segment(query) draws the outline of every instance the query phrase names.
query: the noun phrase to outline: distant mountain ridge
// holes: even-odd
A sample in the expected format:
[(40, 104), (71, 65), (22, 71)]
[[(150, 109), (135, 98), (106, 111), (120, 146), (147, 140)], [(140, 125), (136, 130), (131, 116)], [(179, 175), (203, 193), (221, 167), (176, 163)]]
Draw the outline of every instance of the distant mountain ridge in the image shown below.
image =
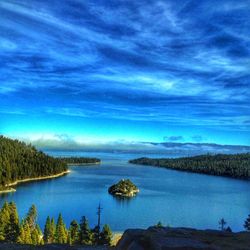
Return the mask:
[(109, 152), (113, 153), (117, 152), (132, 153), (142, 153), (149, 154), (147, 153), (158, 154), (156, 153), (165, 154), (171, 154), (194, 155), (208, 153), (245, 153), (250, 152), (250, 146), (242, 145), (224, 145), (213, 143), (205, 143), (183, 142), (185, 143), (166, 141), (164, 142), (136, 141), (119, 140), (102, 142), (104, 141), (86, 141), (82, 139), (68, 135), (54, 135), (46, 138), (42, 136), (39, 138), (34, 139), (26, 138), (19, 138), (22, 140), (35, 146), (40, 149), (45, 150), (48, 152), (51, 150), (66, 151), (75, 151), (98, 152)]
[(170, 142), (165, 142), (157, 143), (151, 142), (152, 145), (162, 145), (166, 147), (183, 146), (191, 146), (200, 147), (205, 146), (217, 148), (224, 148), (237, 149), (250, 151), (250, 146), (242, 145), (228, 145), (224, 144), (208, 143), (196, 143), (188, 142), (184, 143)]

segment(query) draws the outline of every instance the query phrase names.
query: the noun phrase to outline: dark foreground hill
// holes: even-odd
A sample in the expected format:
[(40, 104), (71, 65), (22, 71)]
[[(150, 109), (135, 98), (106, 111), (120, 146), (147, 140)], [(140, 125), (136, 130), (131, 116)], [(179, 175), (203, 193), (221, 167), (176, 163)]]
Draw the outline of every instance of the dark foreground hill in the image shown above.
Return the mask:
[(20, 245), (8, 243), (4, 243), (0, 244), (0, 249), (3, 250), (109, 250), (113, 249), (118, 250), (250, 250), (250, 232), (244, 232), (234, 233), (228, 232), (224, 232), (216, 230), (197, 230), (189, 228), (178, 228), (156, 227), (151, 227), (145, 230), (141, 229), (129, 229), (124, 232), (116, 247), (96, 246), (73, 246), (56, 244), (40, 246)]

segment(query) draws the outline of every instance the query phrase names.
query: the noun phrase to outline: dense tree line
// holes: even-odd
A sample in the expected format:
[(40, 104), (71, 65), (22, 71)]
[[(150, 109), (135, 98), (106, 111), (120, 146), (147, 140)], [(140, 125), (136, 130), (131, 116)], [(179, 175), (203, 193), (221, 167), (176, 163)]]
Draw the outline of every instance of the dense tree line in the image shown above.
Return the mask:
[(17, 180), (29, 178), (42, 177), (57, 174), (67, 170), (67, 164), (63, 161), (49, 156), (40, 151), (37, 150), (34, 146), (26, 144), (17, 140), (13, 140), (2, 136), (0, 136), (0, 190), (5, 188), (8, 184), (13, 182)]
[(55, 222), (54, 218), (47, 217), (47, 218), (43, 233), (37, 223), (37, 212), (36, 208), (33, 204), (24, 219), (20, 222), (19, 217), (15, 203), (12, 202), (8, 203), (6, 201), (0, 211), (0, 242), (9, 242), (23, 244), (27, 244), (38, 245), (55, 243), (59, 244), (82, 245), (111, 245), (112, 231), (108, 225), (105, 224), (101, 232), (97, 226), (93, 229), (90, 229), (87, 218), (83, 216), (79, 224), (75, 219), (70, 224), (68, 230), (60, 213), (58, 217), (57, 222)]
[(131, 163), (136, 164), (148, 165), (166, 168), (172, 169), (192, 172), (201, 173), (212, 175), (227, 176), (237, 178), (250, 178), (250, 153), (244, 153), (242, 154), (231, 154), (203, 155), (190, 157), (174, 158), (170, 159), (166, 158), (155, 159), (151, 158), (140, 158), (128, 161)]
[(60, 157), (57, 159), (59, 159), (66, 163), (67, 164), (96, 164), (101, 162), (101, 160), (97, 158), (81, 157)]

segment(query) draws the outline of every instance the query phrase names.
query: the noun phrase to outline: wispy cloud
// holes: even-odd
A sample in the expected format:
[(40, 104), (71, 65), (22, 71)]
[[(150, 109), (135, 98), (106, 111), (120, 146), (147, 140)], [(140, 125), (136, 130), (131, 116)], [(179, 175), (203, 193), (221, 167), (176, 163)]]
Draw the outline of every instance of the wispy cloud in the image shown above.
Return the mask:
[(183, 138), (172, 137), (172, 142), (161, 143), (147, 142), (136, 141), (120, 140), (107, 141), (105, 140), (82, 137), (65, 134), (28, 134), (24, 136), (19, 138), (27, 142), (27, 143), (31, 143), (37, 147), (44, 150), (68, 150), (88, 151), (115, 152), (140, 153), (147, 155), (150, 154), (166, 154), (166, 156), (188, 155), (192, 154), (195, 155), (209, 153), (238, 153), (247, 152), (250, 150), (250, 146), (237, 146), (223, 145), (204, 143), (183, 143), (173, 142)]
[(221, 128), (232, 127), (236, 130), (250, 130), (247, 125), (250, 115), (249, 99), (250, 77), (249, 71), (250, 43), (249, 35), (250, 25), (250, 0), (230, 1), (232, 0), (221, 0), (219, 8), (215, 1), (196, 1), (186, 0), (180, 2), (155, 0), (121, 1), (86, 1), (73, 0), (54, 2), (48, 0), (40, 1), (22, 0), (7, 0), (0, 2), (0, 101), (2, 113), (15, 113), (17, 109), (27, 113), (63, 115), (69, 119), (73, 117), (123, 119), (130, 121), (148, 121), (185, 126), (217, 126)]
[(174, 142), (183, 141), (184, 139), (184, 137), (182, 136), (166, 136), (163, 138), (165, 142), (166, 141), (169, 142), (167, 141)]

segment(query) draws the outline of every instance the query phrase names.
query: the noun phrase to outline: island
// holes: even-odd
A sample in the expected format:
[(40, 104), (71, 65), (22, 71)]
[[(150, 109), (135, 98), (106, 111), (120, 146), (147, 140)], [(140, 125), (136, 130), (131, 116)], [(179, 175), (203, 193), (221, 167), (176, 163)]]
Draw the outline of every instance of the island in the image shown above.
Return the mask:
[(172, 158), (149, 158), (145, 157), (132, 160), (128, 163), (153, 166), (183, 171), (199, 173), (211, 175), (223, 176), (235, 178), (249, 179), (250, 175), (250, 153), (242, 153), (240, 154), (217, 154), (213, 155), (209, 154), (190, 157)]
[(16, 190), (12, 186), (16, 185), (21, 182), (25, 182), (45, 179), (58, 177), (68, 173), (69, 172), (67, 164), (63, 161), (59, 159), (50, 156), (38, 150), (33, 146), (20, 141), (11, 139), (0, 135), (0, 193), (12, 192)]
[(122, 197), (132, 197), (136, 195), (139, 191), (139, 190), (136, 185), (132, 183), (129, 179), (126, 180), (122, 179), (117, 183), (109, 187), (108, 192), (112, 195)]
[(100, 164), (101, 162), (101, 160), (97, 158), (83, 157), (58, 157), (58, 159), (63, 161), (64, 162), (68, 165), (89, 165)]

